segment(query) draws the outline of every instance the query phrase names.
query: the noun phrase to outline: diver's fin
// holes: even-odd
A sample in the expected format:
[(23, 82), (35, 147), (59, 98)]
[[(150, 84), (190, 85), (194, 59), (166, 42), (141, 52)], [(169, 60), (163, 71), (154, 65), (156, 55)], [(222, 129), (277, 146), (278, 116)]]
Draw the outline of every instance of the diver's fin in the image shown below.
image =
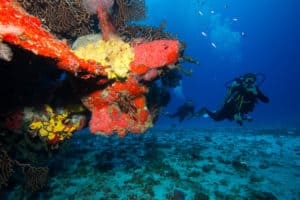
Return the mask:
[(204, 118), (209, 118), (209, 115), (206, 113), (201, 116)]

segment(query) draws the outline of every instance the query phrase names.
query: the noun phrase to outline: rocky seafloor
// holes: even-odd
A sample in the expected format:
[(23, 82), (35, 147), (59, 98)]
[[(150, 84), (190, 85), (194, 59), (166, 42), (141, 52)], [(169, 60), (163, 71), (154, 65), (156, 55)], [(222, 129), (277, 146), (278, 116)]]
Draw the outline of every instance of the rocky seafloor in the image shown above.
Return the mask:
[(227, 129), (223, 128), (213, 129), (184, 129), (178, 130), (170, 128), (162, 130), (156, 129), (151, 130), (144, 134), (126, 136), (125, 138), (94, 136), (84, 132), (77, 134), (70, 141), (68, 147), (52, 160), (49, 165), (50, 171), (48, 185), (42, 192), (32, 193), (24, 190), (22, 186), (17, 187), (4, 198), (10, 199), (49, 199), (58, 200), (62, 199), (131, 200), (190, 200), (223, 199), (229, 200), (240, 199), (258, 200), (285, 199), (300, 199), (300, 136), (299, 131), (291, 129)]

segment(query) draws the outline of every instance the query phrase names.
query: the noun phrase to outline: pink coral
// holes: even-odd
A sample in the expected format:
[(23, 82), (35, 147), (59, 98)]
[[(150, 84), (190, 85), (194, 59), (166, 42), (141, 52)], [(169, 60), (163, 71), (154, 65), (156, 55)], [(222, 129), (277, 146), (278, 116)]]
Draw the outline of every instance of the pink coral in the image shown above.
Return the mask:
[(151, 81), (158, 77), (160, 74), (160, 73), (157, 69), (153, 69), (153, 68), (151, 69), (145, 73), (142, 77), (143, 80), (147, 81)]
[(114, 2), (114, 0), (83, 0), (83, 4), (84, 6), (87, 10), (89, 12), (93, 14), (94, 14), (98, 13), (95, 11), (97, 11), (96, 9), (98, 6), (102, 8), (107, 10), (111, 8), (113, 6)]

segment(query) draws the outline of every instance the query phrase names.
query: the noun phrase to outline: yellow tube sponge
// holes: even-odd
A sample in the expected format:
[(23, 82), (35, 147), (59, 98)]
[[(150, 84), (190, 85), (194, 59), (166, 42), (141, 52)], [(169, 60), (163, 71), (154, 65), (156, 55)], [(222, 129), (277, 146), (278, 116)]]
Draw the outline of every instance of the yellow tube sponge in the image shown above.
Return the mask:
[(101, 40), (97, 43), (91, 43), (83, 47), (80, 47), (74, 50), (74, 53), (79, 57), (86, 60), (94, 60), (102, 65), (107, 67), (106, 70), (109, 79), (120, 78), (126, 78), (130, 67), (130, 63), (134, 60), (134, 52), (130, 45), (119, 38), (115, 37), (111, 37), (108, 41)]

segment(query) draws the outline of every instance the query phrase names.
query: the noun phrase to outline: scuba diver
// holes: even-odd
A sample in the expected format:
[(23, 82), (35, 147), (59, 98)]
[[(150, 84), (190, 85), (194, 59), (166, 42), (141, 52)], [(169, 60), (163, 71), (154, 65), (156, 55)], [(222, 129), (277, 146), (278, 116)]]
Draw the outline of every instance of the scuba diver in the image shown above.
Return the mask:
[[(256, 74), (251, 73), (247, 73), (226, 83), (226, 88), (229, 90), (222, 105), (220, 109), (214, 112), (210, 111), (206, 108), (202, 108), (199, 112), (202, 116), (206, 114), (214, 120), (216, 121), (220, 121), (225, 119), (229, 119), (230, 121), (235, 120), (239, 125), (243, 125), (243, 120), (252, 121), (252, 118), (249, 116), (247, 116), (248, 113), (253, 111), (256, 103), (258, 102), (258, 99), (265, 103), (269, 103), (269, 98), (263, 94), (260, 90), (256, 81), (257, 79)], [(265, 79), (263, 75), (264, 74), (260, 74), (263, 78), (261, 84)], [(231, 84), (229, 87), (229, 82)]]
[(184, 104), (179, 107), (178, 108), (176, 112), (172, 114), (166, 113), (164, 114), (167, 116), (171, 118), (175, 118), (178, 117), (179, 122), (181, 122), (187, 117), (193, 117), (195, 113), (194, 114), (195, 107), (192, 101), (193, 100), (187, 100)]

